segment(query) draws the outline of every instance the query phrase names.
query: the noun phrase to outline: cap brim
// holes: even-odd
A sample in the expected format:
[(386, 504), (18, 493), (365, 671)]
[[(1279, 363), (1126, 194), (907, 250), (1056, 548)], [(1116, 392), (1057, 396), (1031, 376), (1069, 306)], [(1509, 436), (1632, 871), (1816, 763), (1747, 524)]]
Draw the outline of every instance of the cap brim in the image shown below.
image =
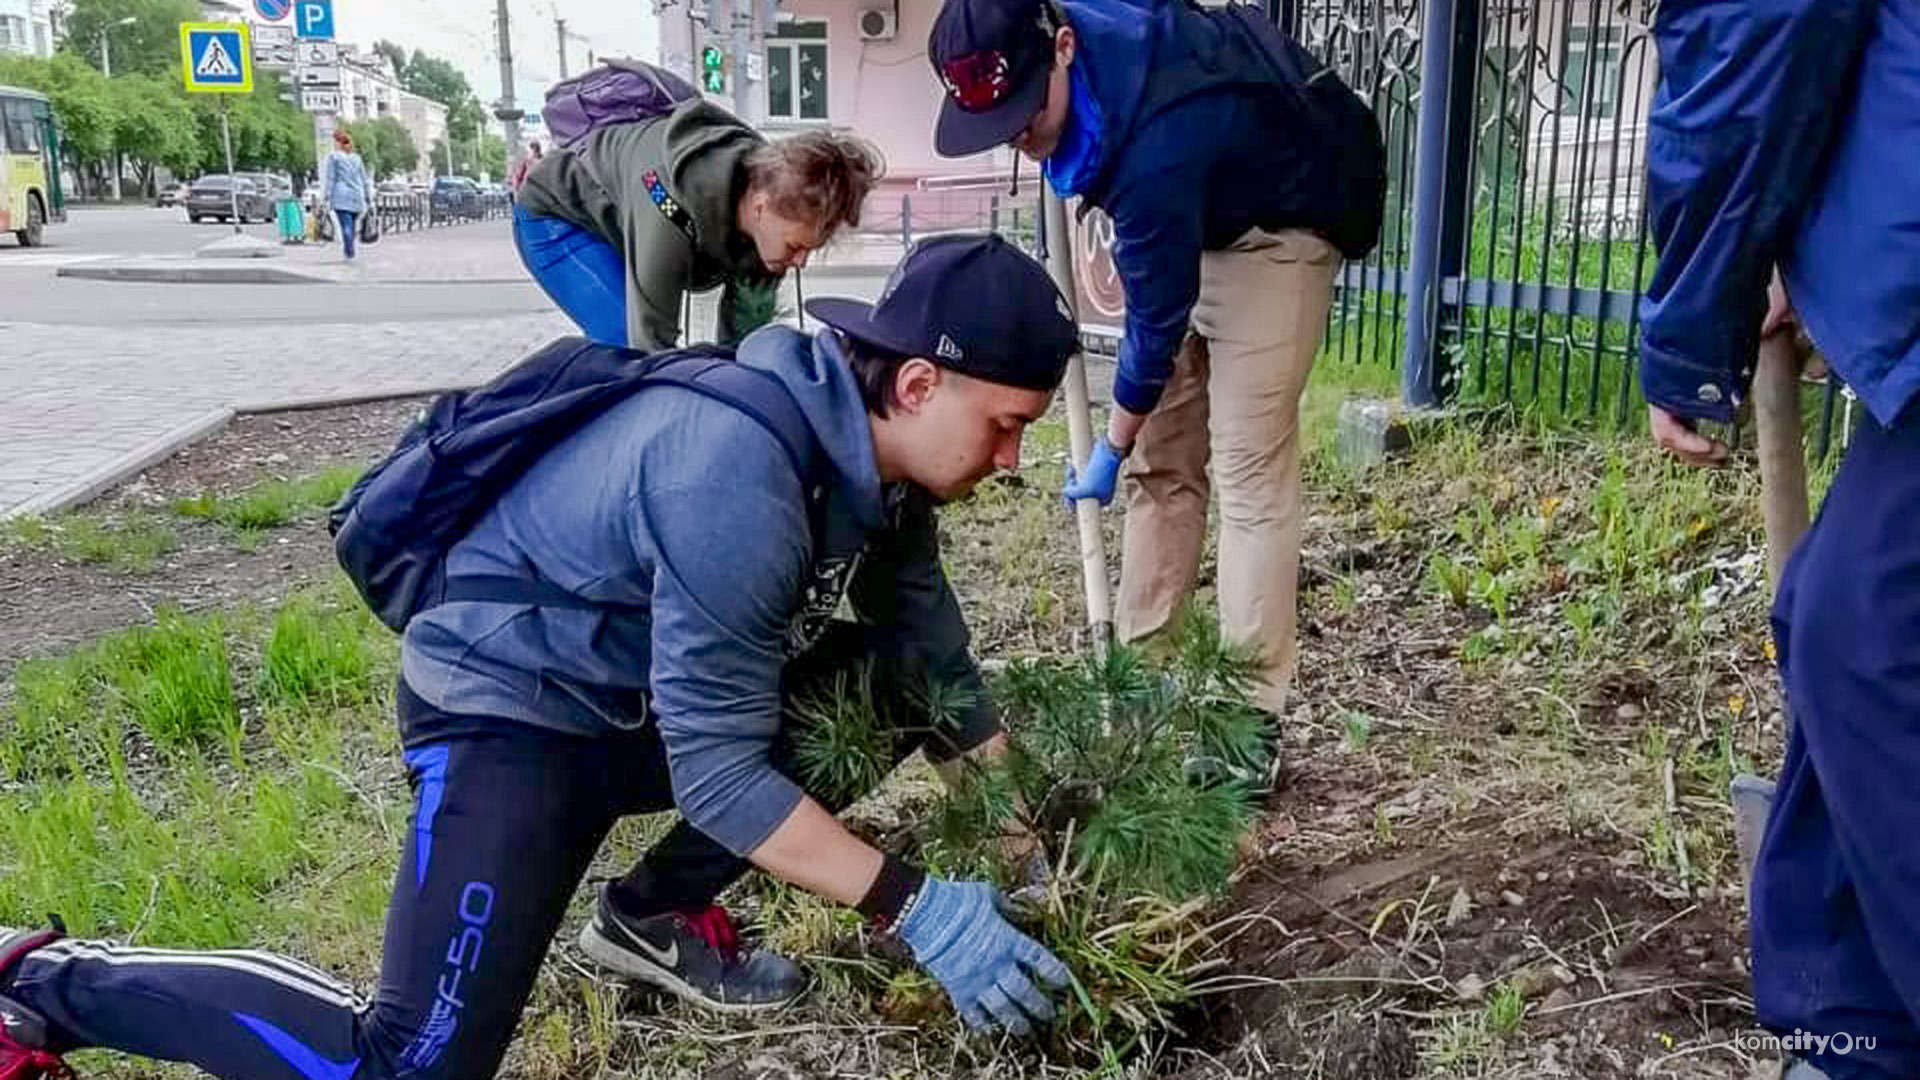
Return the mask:
[(923, 350), (919, 343), (902, 341), (876, 327), (873, 320), (874, 305), (863, 301), (844, 298), (818, 298), (808, 301), (804, 306), (806, 312), (823, 323), (851, 337), (893, 353), (913, 356)]
[(949, 96), (943, 96), (943, 104), (936, 124), (935, 143), (937, 152), (944, 157), (965, 157), (1008, 144), (1025, 129), (1041, 108), (1051, 70), (1051, 65), (1040, 66), (1023, 84), (1018, 85), (1000, 105), (988, 111), (970, 112), (963, 109)]

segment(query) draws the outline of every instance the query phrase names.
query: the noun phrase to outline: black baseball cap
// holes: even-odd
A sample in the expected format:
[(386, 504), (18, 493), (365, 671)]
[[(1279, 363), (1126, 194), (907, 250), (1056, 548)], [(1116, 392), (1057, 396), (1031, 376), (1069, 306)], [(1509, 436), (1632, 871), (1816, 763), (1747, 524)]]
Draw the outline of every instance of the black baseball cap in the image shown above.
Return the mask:
[(1038, 262), (995, 234), (955, 234), (921, 240), (907, 253), (888, 280), (877, 303), (839, 298), (814, 299), (806, 304), (807, 313), (848, 336), (891, 353), (921, 358), (975, 378), (1020, 388), (1051, 391), (1059, 387), (1068, 361), (1079, 348), (1078, 330), (1067, 301)]
[(946, 94), (936, 125), (936, 150), (944, 156), (960, 158), (1011, 142), (1042, 108), (1053, 61), (1053, 37), (1046, 27), (1044, 0), (945, 0), (929, 36), (928, 56)]

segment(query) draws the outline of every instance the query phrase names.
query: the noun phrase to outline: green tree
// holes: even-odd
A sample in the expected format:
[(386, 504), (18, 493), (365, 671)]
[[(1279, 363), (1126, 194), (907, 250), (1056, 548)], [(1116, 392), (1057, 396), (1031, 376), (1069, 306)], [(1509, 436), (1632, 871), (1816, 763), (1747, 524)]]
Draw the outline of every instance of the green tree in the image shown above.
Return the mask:
[[(98, 69), (101, 63), (101, 39), (103, 32), (110, 36), (109, 44), (113, 74), (178, 75), (181, 63), (179, 24), (203, 20), (201, 9), (193, 0), (74, 0), (66, 25), (67, 38), (63, 48)], [(136, 20), (130, 25), (118, 25), (126, 18)]]
[(350, 123), (346, 126), (357, 150), (375, 179), (379, 180), (411, 173), (419, 164), (419, 152), (410, 134), (398, 120), (389, 115), (376, 119)]
[(190, 176), (198, 170), (204, 151), (193, 109), (180, 87), (161, 77), (135, 75), (114, 78), (109, 84), (116, 119), (115, 143), (131, 162), (142, 189), (152, 192), (155, 167), (163, 167), (177, 176)]
[(449, 171), (447, 142), (436, 141), (431, 151), (432, 169), (435, 176), (452, 175), (478, 177), (485, 176), (500, 180), (504, 175), (506, 147), (502, 136), (487, 131), (478, 140), (456, 140), (452, 148), (452, 167)]
[(487, 115), (464, 74), (450, 62), (417, 50), (405, 67), (401, 82), (407, 91), (447, 106), (449, 131), (456, 145), (473, 141), (487, 120)]
[[(282, 99), (283, 85), (277, 74), (257, 71), (255, 92), (248, 95), (227, 95), (234, 154), (237, 170), (306, 173), (315, 166), (315, 150), (311, 118)], [(210, 171), (225, 171), (220, 119), (221, 103), (212, 95), (202, 95), (193, 100), (203, 151), (200, 165)]]
[(392, 66), (396, 78), (400, 79), (403, 87), (407, 85), (406, 80), (409, 63), (408, 53), (405, 47), (389, 40), (383, 39), (375, 44), (372, 51), (377, 55), (386, 58)]
[(117, 125), (116, 103), (107, 80), (78, 57), (62, 54), (51, 59), (0, 57), (0, 82), (23, 86), (44, 93), (50, 98), (64, 133), (64, 150), (75, 170), (98, 177), (102, 166), (112, 152)]

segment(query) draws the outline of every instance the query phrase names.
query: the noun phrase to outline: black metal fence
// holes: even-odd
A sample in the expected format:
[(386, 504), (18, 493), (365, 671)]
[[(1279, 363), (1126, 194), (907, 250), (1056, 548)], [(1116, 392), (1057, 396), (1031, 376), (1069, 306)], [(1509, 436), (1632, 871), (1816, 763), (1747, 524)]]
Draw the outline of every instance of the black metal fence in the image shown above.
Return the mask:
[[(1410, 404), (1449, 400), (1512, 402), (1555, 414), (1624, 423), (1640, 412), (1635, 384), (1638, 302), (1656, 258), (1646, 230), (1645, 175), (1648, 112), (1659, 70), (1650, 32), (1655, 0), (1265, 0), (1269, 14), (1338, 71), (1376, 109), (1388, 149), (1388, 214), (1382, 242), (1371, 258), (1346, 267), (1330, 322), (1328, 354), (1345, 361), (1397, 365)], [(1838, 390), (1830, 385), (1809, 399), (1810, 426), (1823, 456), (1834, 432)]]

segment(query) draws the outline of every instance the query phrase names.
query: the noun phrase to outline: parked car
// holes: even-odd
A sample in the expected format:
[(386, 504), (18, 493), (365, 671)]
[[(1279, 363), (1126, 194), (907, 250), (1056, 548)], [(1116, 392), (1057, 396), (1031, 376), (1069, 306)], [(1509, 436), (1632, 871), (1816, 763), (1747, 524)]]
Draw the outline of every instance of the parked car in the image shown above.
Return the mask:
[(272, 200), (261, 186), (243, 176), (238, 178), (224, 174), (215, 174), (200, 178), (191, 185), (185, 203), (188, 218), (193, 224), (211, 218), (225, 222), (232, 221), (237, 210), (239, 222), (243, 224), (251, 220), (266, 222), (272, 221), (274, 212)]
[(293, 197), (293, 186), (291, 178), (282, 174), (250, 173), (240, 173), (241, 178), (252, 181), (270, 203)]
[(463, 177), (441, 176), (434, 180), (430, 196), (432, 219), (436, 221), (477, 219), (481, 216), (483, 204), (478, 186), (473, 180)]

